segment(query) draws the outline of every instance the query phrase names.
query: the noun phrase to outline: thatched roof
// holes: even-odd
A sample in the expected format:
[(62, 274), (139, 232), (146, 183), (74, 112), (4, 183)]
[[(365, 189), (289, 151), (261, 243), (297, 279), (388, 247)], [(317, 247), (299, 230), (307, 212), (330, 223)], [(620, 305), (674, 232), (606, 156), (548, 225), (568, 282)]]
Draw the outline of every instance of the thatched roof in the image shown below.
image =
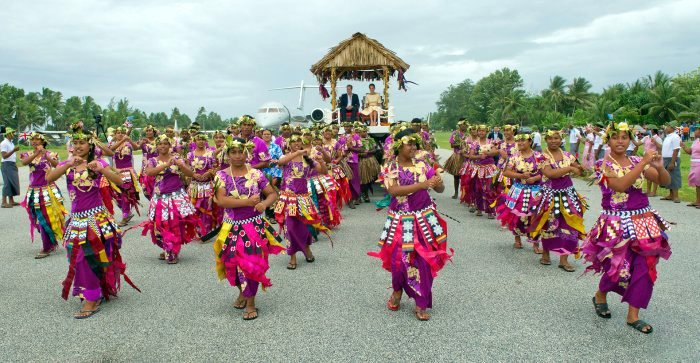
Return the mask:
[(381, 43), (359, 32), (352, 35), (352, 37), (341, 42), (330, 50), (323, 58), (311, 67), (311, 72), (320, 79), (329, 76), (331, 68), (335, 67), (338, 75), (339, 79), (343, 79), (343, 72), (363, 71), (372, 70), (381, 71), (384, 66), (388, 67), (390, 75), (399, 70), (405, 72), (410, 66), (401, 59), (392, 51), (384, 47)]

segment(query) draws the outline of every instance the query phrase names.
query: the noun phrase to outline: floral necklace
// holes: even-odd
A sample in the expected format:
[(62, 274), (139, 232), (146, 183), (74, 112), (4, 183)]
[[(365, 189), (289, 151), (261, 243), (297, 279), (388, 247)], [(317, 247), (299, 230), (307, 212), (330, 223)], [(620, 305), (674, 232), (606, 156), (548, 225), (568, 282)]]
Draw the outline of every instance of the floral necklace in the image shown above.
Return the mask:
[(239, 176), (239, 178), (243, 177), (246, 181), (244, 185), (248, 192), (244, 195), (239, 191), (238, 184), (235, 179), (233, 165), (229, 165), (229, 174), (232, 178), (233, 184), (234, 189), (230, 193), (231, 196), (238, 199), (249, 199), (253, 191), (253, 186), (257, 181), (257, 175), (253, 176), (250, 169), (246, 164), (246, 172), (243, 176)]

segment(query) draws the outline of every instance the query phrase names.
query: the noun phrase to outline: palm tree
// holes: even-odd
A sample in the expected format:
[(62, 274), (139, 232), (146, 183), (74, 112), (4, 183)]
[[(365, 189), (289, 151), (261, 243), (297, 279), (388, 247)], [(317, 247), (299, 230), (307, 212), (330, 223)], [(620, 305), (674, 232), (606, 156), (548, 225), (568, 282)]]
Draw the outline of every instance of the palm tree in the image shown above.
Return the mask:
[(658, 86), (664, 85), (668, 84), (671, 80), (671, 77), (660, 71), (657, 71), (652, 78), (651, 74), (647, 76), (646, 80), (651, 88), (655, 88)]
[(658, 84), (659, 85), (649, 91), (650, 102), (642, 106), (642, 110), (648, 110), (648, 114), (660, 121), (667, 122), (677, 118), (678, 114), (678, 111), (684, 111), (689, 108), (679, 101), (676, 89), (671, 82), (663, 82)]
[(616, 107), (616, 102), (602, 96), (598, 96), (594, 102), (592, 102), (588, 108), (589, 113), (590, 113), (595, 121), (603, 122), (604, 123), (608, 122), (608, 115), (616, 113), (622, 109)]
[(585, 107), (591, 104), (590, 100), (592, 96), (590, 89), (592, 86), (589, 81), (582, 77), (578, 77), (573, 79), (572, 83), (568, 87), (568, 92), (566, 98), (573, 107), (573, 112), (575, 112), (577, 106)]
[(566, 96), (565, 90), (566, 80), (562, 77), (557, 75), (550, 79), (550, 83), (549, 88), (543, 91), (543, 95), (550, 104), (554, 106), (554, 112), (557, 112), (557, 107), (565, 100)]

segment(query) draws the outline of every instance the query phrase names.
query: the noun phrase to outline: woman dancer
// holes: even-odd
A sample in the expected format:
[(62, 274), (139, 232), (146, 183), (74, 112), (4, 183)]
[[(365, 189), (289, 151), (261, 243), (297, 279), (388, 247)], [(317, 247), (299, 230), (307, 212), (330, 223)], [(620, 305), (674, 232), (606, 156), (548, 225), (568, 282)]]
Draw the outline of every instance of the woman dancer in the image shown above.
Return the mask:
[(343, 125), (345, 133), (339, 137), (339, 141), (343, 147), (346, 161), (351, 171), (352, 175), (350, 182), (350, 186), (352, 197), (352, 199), (349, 204), (350, 208), (354, 209), (356, 205), (360, 205), (361, 187), (361, 180), (359, 170), (359, 160), (358, 153), (362, 152), (361, 143), (361, 139), (358, 133), (354, 131), (354, 127), (361, 127), (363, 123), (356, 122), (354, 126), (349, 122), (345, 122)]
[(498, 151), (486, 137), (488, 128), (486, 125), (479, 125), (477, 131), (477, 140), (472, 143), (468, 158), (472, 160), (472, 170), (471, 177), (473, 181), (474, 202), (477, 210), (477, 216), (482, 216), (485, 212), (490, 220), (495, 218), (493, 205), (497, 196), (495, 191), (491, 186), (493, 178), (497, 170), (495, 163), (494, 156), (498, 154)]
[(220, 280), (227, 279), (231, 285), (239, 288), (239, 295), (233, 304), (235, 309), (244, 309), (243, 320), (257, 319), (258, 311), (255, 305), (255, 298), (259, 285), (262, 284), (263, 290), (272, 285), (269, 279), (265, 274), (269, 268), (268, 258), (270, 254), (284, 253), (285, 249), (280, 239), (262, 213), (276, 201), (277, 195), (262, 171), (253, 168), (245, 162), (255, 145), (242, 139), (229, 137), (225, 149), (231, 165), (226, 169), (218, 171), (215, 180), (216, 195), (215, 201), (225, 212), (224, 222), (214, 245), (216, 268)]
[(207, 138), (205, 134), (201, 133), (197, 133), (193, 138), (196, 145), (196, 149), (188, 153), (187, 160), (194, 174), (188, 188), (188, 193), (192, 203), (197, 210), (201, 222), (199, 232), (200, 236), (204, 237), (217, 228), (217, 221), (216, 217), (218, 208), (213, 202), (213, 178), (217, 171), (216, 162), (213, 151), (207, 147)]
[(180, 155), (172, 151), (174, 141), (165, 135), (160, 135), (156, 140), (158, 156), (150, 159), (146, 162), (146, 173), (155, 179), (154, 189), (149, 208), (149, 219), (140, 224), (143, 229), (142, 235), (150, 234), (152, 242), (164, 251), (159, 256), (159, 260), (166, 260), (168, 264), (177, 264), (179, 260), (179, 254), (182, 246), (199, 237), (197, 231), (201, 224), (194, 207), (184, 189), (180, 174), (191, 176), (195, 174)]
[[(326, 167), (327, 172), (322, 174), (312, 171), (312, 175), (309, 180), (308, 188), (319, 212), (324, 226), (330, 229), (339, 226), (342, 220), (339, 206), (338, 205), (338, 186), (330, 172)], [(332, 160), (331, 155), (323, 146), (323, 138), (320, 133), (314, 132), (310, 137), (311, 144), (306, 144), (305, 135), (303, 137), (304, 149), (308, 151), (311, 159), (315, 162), (320, 164), (327, 165)], [(315, 233), (314, 238), (317, 238)]]
[(454, 193), (451, 199), (457, 199), (458, 197), (460, 181), (460, 170), (464, 164), (465, 158), (461, 155), (461, 150), (464, 144), (468, 125), (465, 119), (461, 118), (457, 123), (458, 129), (453, 131), (450, 137), (449, 142), (453, 150), (453, 154), (448, 159), (445, 164), (445, 171), (453, 176), (454, 182)]
[(140, 215), (139, 208), (139, 196), (140, 190), (136, 175), (133, 166), (133, 150), (139, 147), (138, 143), (133, 142), (128, 135), (128, 128), (121, 126), (116, 128), (113, 141), (110, 145), (110, 149), (115, 152), (114, 159), (114, 166), (119, 174), (122, 178), (122, 182), (114, 198), (122, 212), (122, 219), (118, 226), (126, 226), (133, 217), (132, 208)]
[(152, 195), (155, 181), (153, 177), (148, 176), (145, 172), (146, 164), (149, 159), (158, 155), (157, 148), (155, 144), (155, 139), (158, 133), (157, 129), (153, 125), (149, 125), (144, 128), (145, 137), (139, 143), (139, 147), (142, 152), (141, 172), (139, 174), (139, 183), (143, 190), (144, 195), (149, 201)]
[(68, 190), (72, 200), (71, 213), (66, 223), (66, 231), (63, 238), (69, 260), (68, 274), (63, 282), (62, 297), (67, 300), (71, 286), (73, 286), (73, 295), (79, 297), (83, 302), (82, 308), (73, 316), (77, 319), (84, 319), (92, 316), (99, 311), (99, 306), (103, 299), (109, 300), (111, 296), (116, 296), (120, 286), (120, 276), (124, 276), (125, 281), (138, 290), (125, 274), (126, 265), (122, 260), (119, 252), (122, 240), (121, 231), (105, 207), (99, 195), (100, 179), (102, 175), (118, 186), (123, 185), (123, 178), (109, 168), (108, 163), (103, 160), (95, 160), (95, 147), (92, 141), (92, 135), (80, 132), (72, 134), (73, 154), (71, 159), (60, 163), (46, 175), (46, 183), (52, 183), (65, 174), (68, 182)]
[(477, 126), (468, 126), (469, 134), (465, 140), (461, 150), (461, 154), (466, 159), (460, 171), (460, 188), (461, 190), (460, 203), (466, 204), (469, 208), (469, 212), (473, 214), (476, 210), (475, 201), (475, 180), (472, 176), (474, 162), (469, 157), (473, 147), (474, 142), (476, 142), (478, 138), (477, 133)]
[[(538, 165), (545, 159), (540, 153), (532, 149), (532, 139), (530, 134), (520, 134), (515, 137), (518, 149), (518, 154), (511, 157), (504, 172), (505, 176), (512, 179), (513, 183), (504, 199), (504, 203), (497, 208), (498, 218), (503, 226), (507, 226), (512, 232), (515, 237), (514, 248), (523, 249), (521, 237), (529, 235), (530, 225), (530, 219), (535, 209), (535, 202), (540, 190), (541, 172)], [(534, 246), (534, 250), (537, 255), (543, 253), (536, 239), (528, 239)], [(542, 258), (539, 262), (544, 265), (552, 264), (549, 260)]]
[(658, 274), (656, 266), (660, 258), (669, 259), (671, 252), (666, 232), (669, 228), (668, 224), (650, 205), (647, 197), (642, 190), (645, 178), (661, 185), (669, 184), (671, 177), (664, 167), (660, 155), (655, 153), (645, 154), (643, 158), (625, 155), (632, 137), (632, 131), (626, 123), (611, 123), (603, 137), (611, 149), (610, 155), (596, 162), (596, 177), (602, 193), (602, 213), (589, 233), (583, 248), (584, 257), (590, 265), (585, 269), (602, 274), (598, 289), (592, 300), (597, 315), (606, 319), (612, 316), (607, 304), (607, 294), (611, 291), (622, 295), (622, 301), (629, 303), (626, 324), (647, 335), (653, 331), (652, 326), (639, 318), (639, 309), (646, 309), (651, 298), (654, 283)]
[(579, 241), (585, 237), (585, 228), (583, 222), (583, 216), (587, 208), (586, 200), (575, 189), (570, 175), (580, 176), (584, 170), (573, 155), (561, 149), (562, 139), (560, 132), (549, 130), (545, 137), (547, 148), (544, 153), (545, 160), (540, 166), (543, 176), (542, 186), (539, 199), (535, 202), (537, 209), (531, 222), (531, 236), (542, 243), (543, 252), (542, 260), (550, 261), (550, 251), (560, 255), (558, 267), (568, 272), (574, 272), (575, 268), (568, 263), (568, 255), (579, 255)]
[(595, 135), (592, 129), (592, 126), (588, 125), (585, 131), (585, 144), (582, 156), (582, 165), (584, 169), (590, 171), (593, 169), (595, 162), (594, 151), (593, 151), (595, 139)]
[(424, 321), (431, 319), (427, 309), (432, 308), (432, 282), (444, 265), (452, 257), (447, 251), (447, 225), (437, 212), (435, 204), (427, 190), (432, 189), (439, 193), (445, 191), (442, 179), (430, 165), (414, 159), (416, 151), (421, 146), (421, 137), (410, 128), (399, 132), (395, 137), (392, 149), (397, 159), (386, 164), (383, 170), (383, 178), (386, 188), (391, 196), (387, 220), (379, 241), (380, 252), (368, 252), (370, 256), (380, 258), (384, 269), (391, 273), (393, 292), (387, 303), (388, 310), (399, 311), (403, 290), (411, 298), (415, 300), (416, 307), (414, 313), (419, 320)]
[(337, 203), (339, 210), (343, 204), (347, 204), (351, 201), (352, 196), (347, 175), (351, 172), (346, 162), (344, 165), (347, 168), (343, 169), (342, 165), (342, 148), (341, 146), (334, 137), (334, 131), (332, 126), (328, 126), (323, 129), (322, 134), (323, 135), (322, 146), (326, 153), (330, 155), (331, 159), (331, 163), (326, 164), (330, 173), (333, 177), (337, 185)]
[(303, 252), (308, 263), (313, 263), (315, 259), (310, 248), (313, 239), (310, 228), (314, 228), (319, 231), (324, 231), (328, 229), (321, 225), (321, 218), (308, 190), (308, 179), (313, 175), (313, 171), (322, 174), (326, 174), (326, 169), (323, 164), (315, 162), (309, 158), (308, 151), (303, 149), (301, 136), (295, 135), (288, 140), (290, 151), (277, 162), (283, 169), (283, 183), (281, 187), (280, 196), (275, 208), (276, 219), (284, 233), (287, 241), (287, 254), (291, 257), (287, 269), (293, 270), (297, 268), (296, 252)]
[(373, 194), (372, 184), (376, 181), (380, 171), (380, 166), (375, 155), (379, 150), (379, 146), (373, 138), (368, 136), (368, 131), (367, 127), (361, 127), (359, 130), (359, 134), (361, 138), (362, 151), (359, 155), (360, 161), (360, 167), (361, 191), (363, 203), (370, 203), (369, 192), (371, 189)]
[(498, 147), (500, 156), (497, 165), (499, 170), (494, 180), (495, 184), (496, 192), (498, 196), (496, 202), (496, 209), (503, 204), (510, 188), (512, 184), (512, 180), (504, 175), (504, 171), (506, 170), (510, 158), (517, 154), (518, 150), (517, 144), (515, 140), (515, 134), (518, 127), (511, 125), (506, 125), (502, 128), (504, 136), (504, 141), (500, 143)]
[(30, 172), (29, 177), (30, 183), (24, 201), (21, 203), (28, 213), (30, 222), (30, 233), (32, 241), (34, 240), (34, 230), (38, 231), (42, 241), (42, 249), (35, 255), (35, 259), (41, 259), (49, 256), (58, 246), (58, 242), (63, 236), (65, 229), (64, 219), (67, 213), (63, 205), (63, 196), (55, 183), (46, 181), (46, 174), (57, 166), (59, 161), (56, 153), (46, 150), (47, 142), (44, 135), (35, 132), (30, 135), (30, 141), (34, 151), (20, 154), (21, 164), (29, 166)]
[(695, 187), (696, 195), (696, 201), (687, 205), (693, 207), (700, 209), (700, 127), (695, 127), (694, 134), (695, 141), (689, 147), (685, 143), (681, 143), (681, 146), (686, 153), (690, 155), (690, 170), (688, 176), (688, 186)]

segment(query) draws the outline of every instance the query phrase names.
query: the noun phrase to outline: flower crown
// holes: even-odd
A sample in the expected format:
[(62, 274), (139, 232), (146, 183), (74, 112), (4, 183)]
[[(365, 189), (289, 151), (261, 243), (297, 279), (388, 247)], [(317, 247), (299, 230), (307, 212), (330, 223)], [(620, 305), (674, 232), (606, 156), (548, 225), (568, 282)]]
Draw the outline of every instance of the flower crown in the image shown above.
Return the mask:
[(238, 120), (239, 125), (250, 125), (255, 126), (256, 124), (256, 123), (255, 119), (247, 115), (243, 115), (245, 116), (241, 116)]
[(469, 124), (467, 120), (461, 120), (457, 122), (457, 126), (469, 126)]
[(115, 132), (127, 133), (128, 131), (128, 129), (124, 126), (119, 126), (115, 128)]
[(143, 130), (145, 131), (143, 132), (148, 131), (152, 131), (157, 132), (157, 128), (156, 130), (155, 126), (148, 124), (150, 125), (145, 126)]
[(173, 145), (173, 140), (170, 138), (165, 134), (158, 135), (155, 140), (157, 142), (155, 143), (167, 142), (171, 145)]
[(38, 132), (32, 132), (29, 138), (30, 140), (35, 139), (39, 139), (45, 142), (47, 141), (45, 135), (42, 134)]
[(475, 127), (477, 127), (477, 130), (488, 130), (488, 126), (485, 124), (481, 124)]
[(353, 123), (349, 121), (346, 121), (341, 123), (341, 125), (344, 127), (352, 127), (353, 125)]
[(517, 131), (518, 127), (517, 125), (513, 125), (507, 124), (502, 127), (503, 130), (513, 130), (514, 132)]
[(549, 129), (551, 130), (547, 130), (546, 135), (546, 137), (559, 136), (561, 137), (561, 130)]
[(71, 139), (72, 140), (84, 140), (92, 144), (94, 140), (94, 135), (90, 133), (86, 133), (81, 130), (77, 131), (69, 134)]
[(532, 140), (532, 135), (528, 133), (523, 133), (525, 134), (521, 134), (515, 135), (514, 139), (517, 141), (526, 140)]
[(422, 138), (417, 133), (413, 133), (394, 140), (391, 145), (391, 148), (396, 154), (402, 145), (410, 144), (412, 141), (416, 145), (419, 150), (422, 144)]
[(606, 144), (612, 135), (613, 136), (619, 132), (627, 132), (631, 139), (632, 136), (632, 130), (627, 122), (621, 122), (619, 123), (611, 122), (608, 126), (605, 132), (603, 139)]
[(295, 135), (297, 134), (293, 135), (289, 138), (289, 142), (302, 142), (302, 139), (300, 135)]
[(201, 139), (206, 141), (208, 139), (206, 134), (204, 133), (198, 133), (192, 136), (194, 137), (191, 137), (195, 140)]
[(230, 135), (226, 137), (225, 146), (226, 152), (227, 154), (230, 150), (237, 149), (242, 150), (246, 152), (250, 152), (256, 146), (250, 141), (245, 142), (241, 142), (240, 139), (235, 139)]
[(284, 125), (283, 124), (280, 128), (280, 131), (285, 131), (290, 130), (292, 129), (290, 125), (288, 124)]

